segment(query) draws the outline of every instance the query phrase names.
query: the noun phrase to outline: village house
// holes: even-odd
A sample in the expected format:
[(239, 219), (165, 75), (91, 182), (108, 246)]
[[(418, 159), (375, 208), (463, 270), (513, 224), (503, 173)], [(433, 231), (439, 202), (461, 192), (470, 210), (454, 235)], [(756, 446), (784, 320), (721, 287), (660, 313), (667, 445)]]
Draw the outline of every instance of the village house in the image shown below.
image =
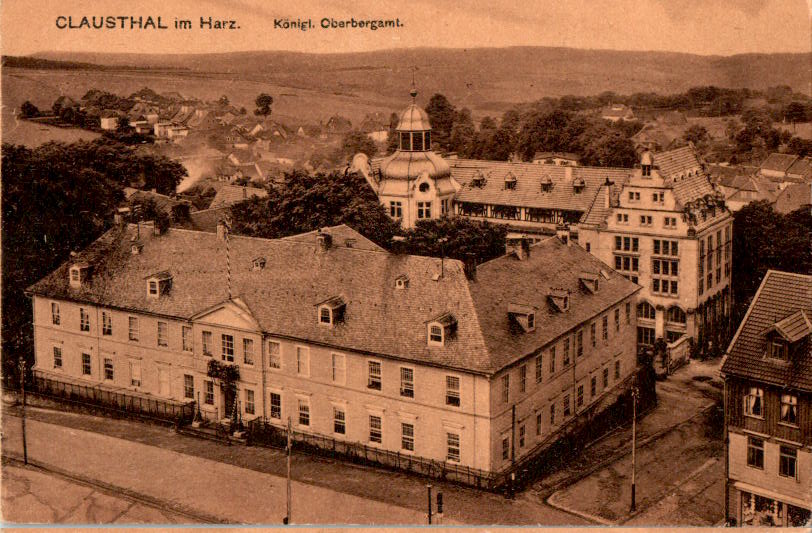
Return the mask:
[(118, 127), (119, 117), (118, 113), (112, 110), (104, 110), (100, 116), (100, 128), (107, 131), (114, 130)]
[(577, 154), (566, 152), (537, 152), (532, 159), (532, 163), (537, 164), (553, 164), (563, 166), (578, 166), (581, 158)]
[(635, 117), (632, 109), (624, 104), (611, 104), (601, 109), (601, 118), (607, 120), (614, 122), (621, 120), (625, 120), (627, 121), (634, 120)]
[(793, 154), (771, 153), (762, 163), (759, 169), (759, 174), (762, 176), (780, 184), (781, 189), (790, 183), (808, 183), (812, 182), (812, 163), (809, 158), (803, 158)]
[(726, 517), (734, 525), (808, 527), (812, 513), (812, 370), (812, 276), (771, 270), (766, 274), (727, 350), (721, 369), (725, 384), (725, 405)]
[(214, 209), (224, 207), (229, 207), (235, 204), (249, 199), (253, 197), (257, 197), (262, 198), (266, 197), (268, 193), (265, 189), (257, 187), (230, 185), (223, 185), (218, 188), (217, 192), (208, 209)]
[(789, 184), (779, 193), (774, 203), (774, 209), (777, 213), (786, 214), (802, 209), (808, 209), (812, 208), (812, 185), (805, 183)]
[[(497, 473), (549, 447), (574, 421), (591, 420), (596, 408), (629, 387), (637, 368), (635, 348), (635, 296), (639, 288), (583, 250), (552, 237), (533, 246), (521, 239), (509, 244), (506, 255), (473, 268), (455, 260), (388, 253), (348, 229), (330, 229), (292, 238), (274, 240), (229, 236), (221, 224), (215, 234), (169, 228), (164, 234), (133, 225), (116, 227), (27, 290), (34, 306), (35, 376), (91, 385), (149, 398), (198, 402), (205, 419), (227, 418), (235, 409), (245, 421), (259, 418), (282, 429), (290, 420), (296, 431), (438, 461), (450, 468), (466, 467)], [(206, 372), (210, 361), (239, 367), (236, 388), (223, 387)]]

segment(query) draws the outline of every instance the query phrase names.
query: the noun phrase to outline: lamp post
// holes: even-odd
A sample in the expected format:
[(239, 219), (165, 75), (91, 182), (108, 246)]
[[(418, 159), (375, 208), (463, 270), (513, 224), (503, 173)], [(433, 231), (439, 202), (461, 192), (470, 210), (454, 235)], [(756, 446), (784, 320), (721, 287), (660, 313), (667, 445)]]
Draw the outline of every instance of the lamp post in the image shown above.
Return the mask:
[(289, 524), (291, 520), (291, 460), (292, 438), (291, 418), (288, 416), (287, 433), (287, 484), (286, 507), (286, 516), (284, 522), (285, 524)]
[(432, 523), (432, 502), (431, 495), (432, 487), (431, 483), (426, 485), (427, 491), (427, 516), (428, 524), (431, 525)]
[(23, 455), (25, 465), (28, 465), (27, 456), (26, 422), (25, 408), (26, 404), (25, 379), (26, 363), (24, 357), (20, 355), (19, 361), (20, 381), (22, 401), (21, 417), (22, 433)]
[(633, 411), (632, 445), (632, 472), (631, 495), (631, 503), (630, 512), (634, 512), (636, 507), (636, 496), (635, 492), (636, 486), (636, 406), (639, 392), (637, 386), (632, 387)]

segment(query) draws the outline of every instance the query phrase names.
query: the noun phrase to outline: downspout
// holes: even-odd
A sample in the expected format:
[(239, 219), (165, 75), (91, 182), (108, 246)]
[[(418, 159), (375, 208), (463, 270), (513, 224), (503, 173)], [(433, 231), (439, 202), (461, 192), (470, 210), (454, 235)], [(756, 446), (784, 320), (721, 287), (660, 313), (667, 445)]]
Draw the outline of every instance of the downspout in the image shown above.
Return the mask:
[[(724, 441), (725, 467), (725, 500), (724, 504), (725, 510), (725, 523), (727, 524), (729, 520), (729, 448), (728, 419), (728, 381), (726, 376), (724, 380), (723, 398), (724, 420), (724, 433), (723, 437)], [(739, 526), (742, 524), (736, 524)]]

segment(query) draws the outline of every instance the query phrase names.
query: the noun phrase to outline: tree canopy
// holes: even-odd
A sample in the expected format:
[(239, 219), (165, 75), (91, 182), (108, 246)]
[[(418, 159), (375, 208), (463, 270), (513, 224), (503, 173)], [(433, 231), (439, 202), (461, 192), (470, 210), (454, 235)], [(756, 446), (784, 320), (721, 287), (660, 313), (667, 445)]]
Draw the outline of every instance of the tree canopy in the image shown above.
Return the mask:
[(264, 93), (260, 93), (255, 100), (256, 108), (253, 114), (261, 116), (266, 116), (270, 115), (272, 111), (271, 107), (273, 103), (273, 98), (271, 95)]

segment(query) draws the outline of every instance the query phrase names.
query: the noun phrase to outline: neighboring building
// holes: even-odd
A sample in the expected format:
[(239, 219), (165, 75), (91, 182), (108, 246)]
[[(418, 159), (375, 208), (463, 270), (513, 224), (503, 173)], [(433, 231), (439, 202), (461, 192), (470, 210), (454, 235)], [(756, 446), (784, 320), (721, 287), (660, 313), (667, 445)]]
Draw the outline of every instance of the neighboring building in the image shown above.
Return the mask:
[(333, 115), (327, 122), (325, 126), (325, 130), (327, 133), (338, 134), (342, 134), (347, 132), (352, 129), (352, 124), (350, 120), (342, 116), (338, 115)]
[(668, 149), (674, 141), (675, 137), (665, 132), (663, 127), (659, 124), (648, 124), (630, 138), (634, 145), (636, 151), (641, 154), (646, 151), (656, 152)]
[[(297, 431), (434, 460), (448, 466), (504, 472), (518, 461), (547, 449), (575, 420), (588, 423), (601, 405), (628, 387), (636, 371), (634, 298), (639, 288), (581, 249), (552, 238), (530, 247), (526, 241), (514, 241), (507, 255), (471, 268), (456, 260), (394, 254), (366, 246), (359, 235), (338, 242), (330, 230), (287, 239), (271, 240), (226, 235), (222, 225), (215, 234), (175, 229), (158, 234), (143, 227), (118, 226), (27, 290), (34, 306), (35, 374), (59, 381), (94, 385), (156, 399), (197, 400), (206, 419), (223, 418), (237, 408), (245, 421), (259, 417), (281, 428), (290, 420)], [(236, 394), (230, 395), (206, 374), (211, 360), (240, 366)]]
[(533, 156), (532, 163), (537, 164), (546, 164), (551, 165), (551, 164), (563, 166), (578, 166), (580, 161), (580, 156), (576, 154), (567, 152), (538, 152)]
[(812, 276), (769, 270), (765, 276), (727, 351), (721, 370), (725, 382), (726, 514), (728, 520), (742, 526), (810, 526), (812, 510)]
[(807, 179), (810, 173), (810, 163), (803, 158), (799, 158), (797, 155), (791, 154), (771, 153), (762, 163), (759, 170), (760, 175), (782, 184), (789, 183), (799, 183)]
[(601, 114), (601, 118), (614, 122), (621, 120), (628, 120), (626, 121), (634, 120), (635, 116), (631, 108), (623, 104), (612, 104), (602, 109)]
[(218, 188), (217, 192), (210, 205), (209, 210), (224, 207), (228, 207), (240, 202), (244, 201), (252, 197), (265, 198), (268, 194), (267, 190), (262, 188), (246, 186), (227, 185), (223, 185)]
[(799, 157), (787, 170), (787, 179), (792, 182), (799, 183), (805, 183), (807, 184), (812, 183), (812, 160), (808, 157)]
[(101, 113), (100, 119), (100, 129), (108, 131), (117, 129), (119, 118), (118, 114), (114, 111), (110, 110), (106, 110)]
[(731, 212), (735, 212), (752, 202), (759, 201), (767, 201), (771, 203), (775, 201), (779, 192), (775, 183), (765, 178), (755, 175), (738, 174), (733, 176), (722, 176), (717, 183), (718, 187), (724, 195), (726, 206)]
[[(730, 298), (732, 218), (719, 193), (715, 192), (693, 150), (689, 146), (656, 154), (643, 153), (639, 168), (634, 169), (632, 176), (618, 187), (618, 203), (610, 205), (599, 199), (578, 226), (578, 244), (591, 252), (642, 287), (638, 312), (638, 343), (651, 346), (659, 337), (672, 344), (684, 335), (695, 340), (703, 340), (708, 328), (728, 319), (731, 302)], [(599, 198), (605, 197), (609, 191), (601, 190)]]
[(808, 183), (792, 184), (786, 186), (780, 193), (776, 199), (774, 205), (775, 212), (786, 214), (804, 208), (808, 209), (812, 208), (812, 184)]
[[(438, 219), (451, 213), (454, 196), (460, 185), (452, 179), (449, 164), (431, 149), (431, 128), (428, 115), (414, 102), (400, 114), (397, 128), (398, 148), (394, 153), (375, 162), (374, 170), (364, 154), (357, 154), (353, 160), (352, 169), (361, 172), (378, 197), (380, 202), (392, 218), (401, 221), (403, 228), (412, 228), (418, 220)], [(412, 90), (413, 101), (418, 93)]]

